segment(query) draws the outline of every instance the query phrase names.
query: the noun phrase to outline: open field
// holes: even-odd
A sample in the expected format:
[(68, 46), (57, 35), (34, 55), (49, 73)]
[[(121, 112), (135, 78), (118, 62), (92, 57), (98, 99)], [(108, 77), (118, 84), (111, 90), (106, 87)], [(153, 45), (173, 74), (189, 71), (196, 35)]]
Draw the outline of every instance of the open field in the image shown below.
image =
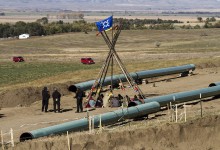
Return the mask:
[[(12, 127), (14, 131), (16, 144), (15, 149), (21, 150), (30, 149), (67, 149), (67, 143), (65, 135), (41, 138), (36, 140), (19, 143), (19, 135), (23, 132), (61, 123), (85, 117), (86, 113), (75, 114), (76, 107), (74, 95), (66, 90), (70, 84), (82, 82), (88, 80), (95, 79), (101, 66), (107, 55), (108, 49), (101, 36), (96, 36), (95, 31), (88, 34), (80, 33), (74, 33), (40, 37), (32, 37), (26, 40), (4, 40), (0, 41), (0, 105), (0, 127), (5, 133)], [(152, 30), (134, 31), (122, 31), (115, 48), (127, 68), (129, 72), (175, 66), (186, 64), (196, 64), (196, 69), (194, 75), (178, 79), (177, 75), (166, 77), (153, 79), (149, 79), (150, 83), (139, 86), (145, 94), (149, 96), (155, 96), (184, 91), (193, 90), (206, 87), (211, 83), (220, 81), (220, 29), (200, 29), (198, 30), (170, 30), (156, 31)], [(204, 101), (204, 116), (201, 120), (198, 112), (200, 108), (199, 104), (191, 105), (188, 111), (194, 112), (188, 116), (189, 120), (185, 123), (174, 123), (159, 121), (168, 117), (167, 110), (160, 112), (156, 116), (152, 115), (149, 119), (142, 121), (132, 121), (128, 124), (109, 128), (101, 134), (75, 133), (69, 134), (72, 141), (72, 149), (136, 149), (181, 150), (185, 149), (218, 150), (219, 146), (220, 98), (217, 99)], [(51, 112), (46, 114), (41, 112), (41, 91), (43, 86), (48, 86), (50, 91), (56, 86), (61, 92), (62, 96), (61, 106), (63, 113), (59, 114)], [(91, 57), (95, 59), (96, 64), (92, 65), (83, 65), (79, 62), (81, 57)], [(12, 63), (12, 56), (22, 55), (26, 61), (21, 63)], [(90, 112), (94, 115), (114, 110), (113, 108), (108, 108), (104, 109), (100, 108)], [(127, 94), (133, 97), (133, 93), (128, 89), (123, 95)], [(155, 42), (161, 42), (160, 48), (155, 48)], [(118, 67), (115, 67), (114, 73), (121, 73)], [(114, 90), (115, 95), (123, 92), (119, 90)], [(52, 99), (48, 108), (52, 111)], [(155, 87), (153, 87), (152, 81), (157, 81)], [(170, 79), (171, 83), (163, 79)]]
[[(114, 14), (113, 12), (114, 18), (139, 19), (157, 19), (159, 18), (163, 20), (177, 20), (182, 22), (184, 22), (177, 25), (189, 24), (193, 26), (197, 24), (202, 25), (205, 23), (199, 23), (197, 19), (198, 16), (203, 18), (204, 21), (205, 19), (210, 17), (214, 17), (217, 19), (215, 20), (220, 20), (219, 15), (217, 14), (169, 14), (153, 13), (149, 13), (149, 12), (124, 14), (124, 12), (115, 12)], [(57, 15), (58, 15), (63, 13), (51, 12), (6, 12), (6, 16), (0, 16), (0, 23), (6, 23), (6, 22), (10, 23), (14, 23), (19, 21), (30, 22), (34, 22), (38, 19), (40, 19), (44, 17), (47, 17), (47, 15), (51, 16), (52, 18), (49, 18), (49, 22), (52, 22), (61, 20), (65, 22), (71, 22), (80, 20), (78, 19), (57, 19), (53, 18)], [(104, 13), (102, 12), (91, 12), (89, 13), (84, 13), (84, 20), (91, 23), (94, 22), (101, 20), (113, 14), (109, 12)], [(217, 13), (220, 10), (216, 10)]]
[[(0, 89), (17, 87), (19, 84), (37, 86), (43, 86), (44, 82), (38, 82), (42, 80), (49, 84), (62, 80), (62, 82), (73, 81), (78, 82), (90, 79), (94, 79), (102, 63), (107, 55), (108, 49), (101, 36), (95, 36), (95, 31), (88, 34), (80, 33), (75, 33), (52, 36), (39, 37), (35, 37), (25, 40), (5, 40), (0, 42), (0, 60), (1, 68)], [(178, 30), (156, 31), (123, 31), (118, 40), (116, 47), (118, 53), (130, 72), (142, 70), (159, 68), (179, 65), (191, 63), (198, 65), (212, 63), (218, 66), (220, 59), (220, 54), (219, 49), (220, 45), (219, 41), (220, 37), (220, 29), (212, 29), (208, 30), (202, 29), (200, 30)], [(80, 63), (80, 57), (91, 57), (95, 59), (96, 63), (95, 65), (86, 66)], [(24, 56), (26, 63), (12, 63), (12, 57), (18, 55)], [(158, 48), (155, 47), (155, 42), (159, 41), (162, 45)], [(76, 74), (83, 74), (84, 78), (78, 78)], [(95, 75), (91, 77), (87, 72)], [(205, 33), (208, 36), (201, 36)], [(116, 73), (120, 70), (116, 68)]]

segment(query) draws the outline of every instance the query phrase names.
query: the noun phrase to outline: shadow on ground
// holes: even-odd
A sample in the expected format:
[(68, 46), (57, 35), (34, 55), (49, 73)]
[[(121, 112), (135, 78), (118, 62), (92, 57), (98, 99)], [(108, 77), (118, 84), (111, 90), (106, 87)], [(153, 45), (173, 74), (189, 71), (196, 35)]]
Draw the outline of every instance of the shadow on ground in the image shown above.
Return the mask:
[(0, 114), (0, 118), (2, 118), (6, 116), (4, 114)]

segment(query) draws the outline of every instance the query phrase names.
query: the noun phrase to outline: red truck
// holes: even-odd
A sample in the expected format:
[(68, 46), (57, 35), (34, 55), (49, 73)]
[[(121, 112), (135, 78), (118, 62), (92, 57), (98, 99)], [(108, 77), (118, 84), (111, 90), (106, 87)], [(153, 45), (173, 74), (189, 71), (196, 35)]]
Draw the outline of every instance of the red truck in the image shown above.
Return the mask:
[(86, 64), (95, 64), (94, 60), (93, 59), (88, 57), (89, 58), (85, 57), (87, 58), (81, 58), (81, 63)]
[(13, 59), (14, 62), (24, 62), (24, 58), (21, 56), (14, 56)]

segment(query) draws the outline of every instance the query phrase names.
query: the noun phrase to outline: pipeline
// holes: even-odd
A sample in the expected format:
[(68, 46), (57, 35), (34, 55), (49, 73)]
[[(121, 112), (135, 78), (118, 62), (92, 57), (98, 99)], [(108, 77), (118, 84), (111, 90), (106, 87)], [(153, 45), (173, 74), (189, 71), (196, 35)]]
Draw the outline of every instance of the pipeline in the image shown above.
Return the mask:
[[(145, 103), (146, 104), (142, 104), (138, 101), (134, 101), (130, 103), (128, 108), (102, 114), (102, 125), (106, 125), (118, 122), (119, 121), (123, 118), (125, 119), (134, 118), (154, 113), (159, 112), (161, 107), (166, 106), (171, 102), (174, 104), (186, 102), (196, 100), (201, 98), (205, 98), (220, 95), (220, 86), (214, 86), (212, 87), (204, 88), (196, 90), (171, 94), (163, 96), (159, 96), (157, 97), (144, 99)], [(88, 120), (89, 119), (85, 118), (83, 119), (77, 120), (61, 124), (48, 127), (27, 132), (21, 134), (20, 139), (21, 142), (27, 140), (33, 139), (41, 137), (55, 134), (59, 134), (63, 133), (67, 131), (80, 131), (88, 129)], [(94, 118), (94, 126), (98, 128), (100, 117), (100, 115), (96, 115)]]
[[(194, 71), (195, 69), (195, 65), (193, 64), (187, 64), (189, 65), (178, 66), (174, 67), (164, 68), (153, 70), (149, 70), (136, 72), (130, 73), (130, 76), (136, 81), (140, 80), (141, 79), (150, 78), (155, 77), (168, 75), (181, 73), (186, 75), (187, 74), (188, 74), (190, 70)], [(91, 80), (89, 81), (83, 82), (73, 85), (69, 86), (69, 91), (76, 92), (78, 86), (79, 88), (80, 86), (81, 90), (87, 90), (91, 89), (92, 85), (94, 84), (95, 80)], [(120, 74), (118, 75), (114, 75), (112, 80), (113, 84), (117, 84), (120, 83), (120, 79), (123, 82), (127, 81), (126, 80), (126, 76), (125, 78), (124, 74)], [(106, 77), (104, 82), (103, 84), (104, 86), (112, 84), (111, 83), (111, 77), (109, 76), (107, 77)]]
[[(162, 96), (155, 97), (151, 98), (148, 98), (144, 99), (145, 103), (153, 102), (154, 101), (159, 103), (161, 107), (166, 106), (171, 102), (174, 104), (186, 102), (195, 100), (200, 99), (200, 95), (201, 93), (201, 98), (205, 98), (219, 96), (220, 94), (220, 86), (211, 86), (213, 87), (204, 88), (196, 90), (183, 92), (175, 93)], [(136, 106), (142, 104), (142, 103), (138, 101), (134, 101), (129, 103), (129, 107), (134, 106)]]
[[(141, 105), (124, 109), (117, 110), (112, 112), (105, 113), (101, 115), (102, 124), (105, 125), (115, 123), (124, 119), (134, 118), (157, 112), (160, 110), (160, 104), (157, 102), (152, 102)], [(29, 140), (41, 137), (55, 134), (59, 134), (63, 133), (67, 131), (80, 131), (88, 129), (89, 125), (88, 119), (86, 118), (82, 119), (69, 122), (40, 129), (35, 130), (28, 132), (22, 133), (20, 137), (20, 141), (22, 142), (26, 140)], [(94, 127), (99, 127), (100, 115), (97, 115), (95, 116), (94, 117)]]

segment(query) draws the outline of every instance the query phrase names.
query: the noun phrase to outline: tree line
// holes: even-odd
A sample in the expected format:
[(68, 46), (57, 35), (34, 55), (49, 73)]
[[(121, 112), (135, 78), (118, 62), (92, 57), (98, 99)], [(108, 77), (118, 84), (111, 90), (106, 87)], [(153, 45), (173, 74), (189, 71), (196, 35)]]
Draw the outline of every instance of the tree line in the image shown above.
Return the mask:
[(4, 23), (6, 24), (0, 24), (0, 38), (12, 37), (16, 37), (20, 35), (21, 34), (27, 33), (31, 35), (29, 36), (36, 36), (49, 35), (62, 33), (75, 32), (83, 32), (81, 31), (87, 32), (90, 30), (94, 29), (95, 27), (94, 23), (88, 23), (83, 20), (79, 21), (75, 21), (72, 23), (64, 23), (64, 22), (60, 20), (60, 21), (48, 23), (48, 19), (45, 17), (41, 19), (39, 19), (35, 22), (28, 23), (21, 21), (19, 21), (14, 24)]
[[(89, 23), (83, 20), (77, 21), (75, 21), (71, 23), (66, 23), (60, 20), (61, 21), (53, 22), (49, 23), (47, 17), (42, 17), (44, 18), (39, 19), (34, 22), (28, 23), (21, 21), (19, 21), (13, 24), (8, 23), (2, 24), (1, 22), (0, 27), (0, 38), (15, 37), (19, 36), (21, 34), (27, 33), (31, 36), (36, 36), (49, 35), (62, 33), (75, 32), (83, 32), (87, 33), (91, 31), (97, 30), (95, 24), (96, 23)], [(158, 30), (175, 29), (174, 24), (175, 23), (183, 23), (177, 20), (164, 20), (157, 18), (159, 19), (130, 19), (114, 18), (114, 22), (119, 22), (123, 25), (122, 30), (134, 30), (151, 29)], [(204, 27), (205, 28), (209, 28), (213, 27), (220, 28), (220, 22), (213, 24), (210, 23), (210, 20), (213, 21), (213, 18), (210, 18), (206, 23)], [(190, 28), (192, 27), (184, 26), (186, 27), (181, 27), (184, 28)], [(197, 26), (197, 28), (201, 28), (199, 27)]]

